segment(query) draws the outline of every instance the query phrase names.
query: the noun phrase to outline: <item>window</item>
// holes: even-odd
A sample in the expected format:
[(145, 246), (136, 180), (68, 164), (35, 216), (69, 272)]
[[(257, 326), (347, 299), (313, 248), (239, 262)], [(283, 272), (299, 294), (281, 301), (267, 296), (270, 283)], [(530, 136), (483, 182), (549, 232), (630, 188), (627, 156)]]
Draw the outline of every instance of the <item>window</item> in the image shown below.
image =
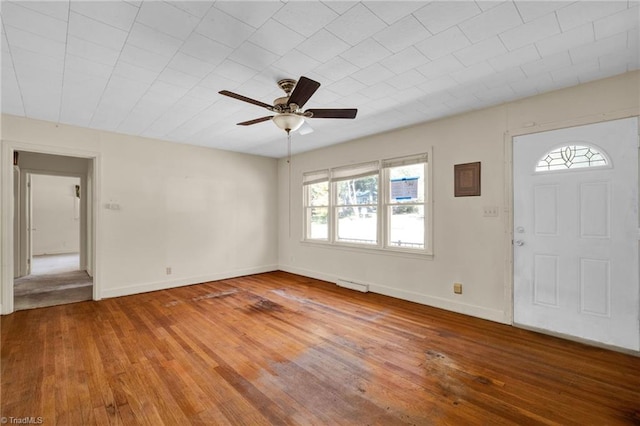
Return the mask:
[(307, 173), (303, 174), (304, 196), (304, 240), (311, 242), (323, 242), (337, 245), (430, 254), (430, 208), (428, 182), (427, 154), (372, 162)]
[(305, 207), (306, 239), (313, 240), (328, 240), (329, 232), (328, 227), (329, 205), (329, 174), (328, 170), (306, 173), (303, 178), (305, 190)]
[(425, 249), (425, 206), (426, 194), (425, 190), (426, 156), (418, 156), (411, 158), (405, 158), (383, 161), (383, 167), (388, 189), (385, 196), (385, 208), (387, 216), (387, 247)]
[(537, 165), (536, 172), (558, 170), (564, 170), (577, 168), (604, 166), (608, 164), (604, 155), (597, 150), (591, 147), (579, 145), (568, 145), (553, 150), (544, 155)]

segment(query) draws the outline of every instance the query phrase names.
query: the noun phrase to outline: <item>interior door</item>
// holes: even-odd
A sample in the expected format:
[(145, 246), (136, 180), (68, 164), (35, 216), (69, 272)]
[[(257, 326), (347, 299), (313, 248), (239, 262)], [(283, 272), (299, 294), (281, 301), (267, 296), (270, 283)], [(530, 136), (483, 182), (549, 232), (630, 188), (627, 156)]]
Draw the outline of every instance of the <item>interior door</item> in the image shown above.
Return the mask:
[(638, 225), (638, 126), (637, 117), (516, 137), (513, 142), (514, 196), (514, 323), (635, 350), (640, 350), (639, 310)]

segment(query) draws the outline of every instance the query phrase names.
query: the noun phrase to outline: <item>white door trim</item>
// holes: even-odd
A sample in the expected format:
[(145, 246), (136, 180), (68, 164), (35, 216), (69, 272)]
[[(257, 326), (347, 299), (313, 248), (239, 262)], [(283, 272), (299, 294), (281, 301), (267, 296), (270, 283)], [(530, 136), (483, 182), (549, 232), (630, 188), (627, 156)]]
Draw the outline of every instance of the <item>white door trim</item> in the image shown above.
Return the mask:
[(54, 146), (36, 144), (7, 140), (2, 140), (2, 149), (0, 157), (1, 167), (0, 203), (2, 214), (1, 220), (2, 240), (2, 254), (1, 258), (2, 270), (0, 277), (0, 289), (2, 296), (1, 314), (11, 314), (14, 309), (14, 281), (13, 277), (14, 271), (14, 243), (13, 214), (14, 209), (13, 188), (13, 151), (26, 151), (45, 154), (60, 155), (83, 158), (93, 161), (92, 190), (93, 197), (91, 213), (92, 225), (88, 232), (92, 234), (91, 245), (91, 253), (93, 262), (93, 300), (101, 300), (101, 274), (99, 250), (100, 228), (100, 207), (101, 163), (101, 157), (99, 152)]

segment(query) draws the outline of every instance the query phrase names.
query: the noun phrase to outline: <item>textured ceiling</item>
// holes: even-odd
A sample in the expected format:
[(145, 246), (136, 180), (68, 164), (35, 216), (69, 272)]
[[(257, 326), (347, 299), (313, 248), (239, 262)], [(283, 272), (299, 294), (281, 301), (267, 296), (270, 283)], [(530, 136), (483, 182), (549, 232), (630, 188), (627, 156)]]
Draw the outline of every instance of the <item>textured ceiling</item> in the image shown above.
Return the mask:
[(293, 152), (300, 152), (434, 119), (623, 73), (639, 68), (639, 1), (362, 1), (222, 1), (210, 2), (188, 1), (1, 1), (2, 24), (2, 112), (15, 115), (178, 142), (276, 157), (286, 155), (286, 134), (269, 121), (243, 128), (234, 124), (270, 114), (265, 109), (217, 94), (223, 88), (270, 104), (284, 93), (275, 85), (278, 79), (304, 75), (323, 84), (304, 108), (359, 108), (356, 120), (308, 119), (314, 133), (293, 136)]

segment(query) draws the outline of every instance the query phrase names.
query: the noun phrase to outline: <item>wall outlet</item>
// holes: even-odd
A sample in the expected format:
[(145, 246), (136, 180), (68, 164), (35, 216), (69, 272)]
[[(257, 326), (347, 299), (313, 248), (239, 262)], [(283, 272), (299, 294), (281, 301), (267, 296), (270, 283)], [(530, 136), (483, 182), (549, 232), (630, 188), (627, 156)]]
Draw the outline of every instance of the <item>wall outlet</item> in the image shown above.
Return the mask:
[(167, 275), (171, 275), (172, 273), (172, 268), (170, 267), (166, 267), (166, 273)]
[(499, 214), (499, 207), (497, 206), (484, 206), (483, 209), (483, 216), (486, 217), (497, 217)]
[(453, 288), (455, 294), (462, 294), (462, 284), (460, 283), (454, 283)]

